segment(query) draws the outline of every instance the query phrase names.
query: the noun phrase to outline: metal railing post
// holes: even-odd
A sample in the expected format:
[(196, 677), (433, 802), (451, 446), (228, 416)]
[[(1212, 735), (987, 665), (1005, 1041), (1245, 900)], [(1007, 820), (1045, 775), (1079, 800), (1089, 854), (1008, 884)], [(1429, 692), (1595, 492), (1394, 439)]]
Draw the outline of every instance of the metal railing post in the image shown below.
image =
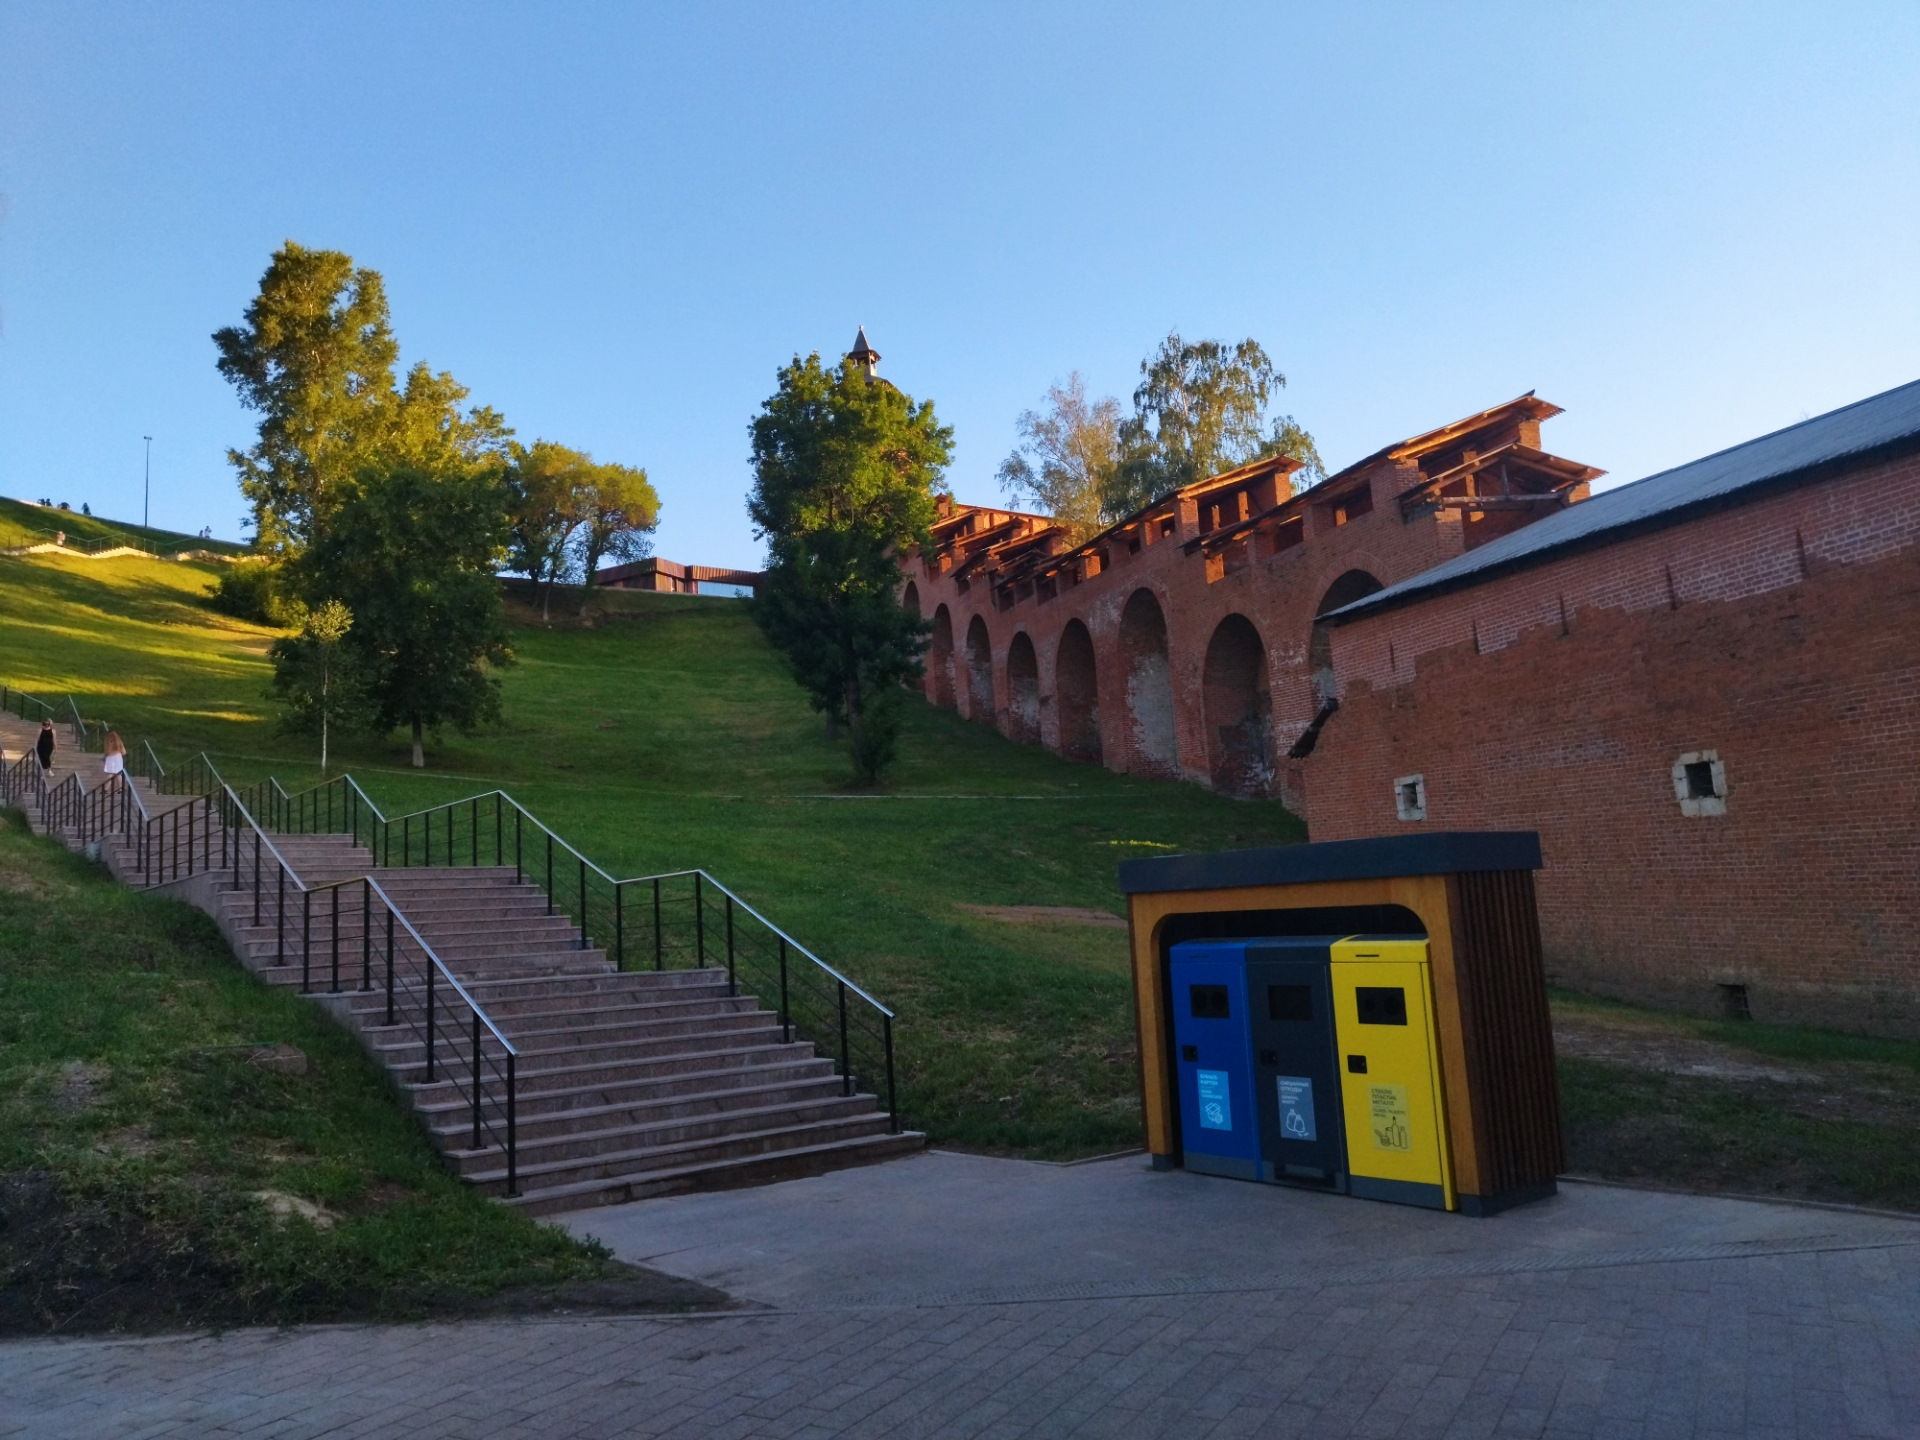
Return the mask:
[(694, 902), (696, 925), (697, 962), (702, 969), (705, 965), (704, 930), (704, 908), (701, 872), (696, 871), (694, 877)]
[(395, 914), (390, 904), (386, 912), (386, 960), (385, 989), (386, 1007), (385, 1024), (391, 1027), (395, 1022), (395, 970), (394, 965), (395, 943)]
[(653, 931), (655, 962), (656, 971), (662, 971), (664, 967), (664, 953), (662, 923), (662, 901), (660, 880), (656, 877), (652, 882), (653, 920)]
[(553, 835), (549, 830), (546, 837), (546, 878), (545, 889), (547, 900), (546, 914), (551, 916), (553, 912)]
[(286, 961), (285, 952), (286, 870), (283, 863), (278, 869), (278, 905), (276, 965), (284, 965)]
[(340, 892), (339, 885), (330, 887), (331, 901), (331, 972), (329, 993), (339, 993), (339, 902)]
[(783, 1044), (792, 1040), (788, 987), (788, 949), (786, 940), (783, 935), (779, 941), (780, 1016), (783, 1034)]
[(840, 1057), (843, 1079), (843, 1095), (851, 1096), (853, 1091), (848, 1032), (848, 1021), (846, 997), (846, 986), (844, 981), (837, 981), (839, 1012)]
[(725, 896), (725, 919), (729, 990), (730, 995), (738, 996), (735, 949), (733, 897), (728, 892)]
[(254, 833), (254, 873), (253, 877), (254, 899), (254, 924), (256, 928), (261, 922), (261, 888), (260, 874), (261, 840), (260, 832), (256, 829)]
[(522, 882), (523, 876), (523, 814), (516, 805), (516, 815), (515, 836), (516, 844), (515, 881), (516, 885)]
[(365, 992), (371, 989), (371, 893), (372, 883), (370, 877), (363, 877), (363, 910), (362, 917), (363, 959), (360, 992)]
[(510, 1051), (506, 1057), (507, 1073), (507, 1196), (517, 1196), (519, 1192), (517, 1181), (517, 1087), (516, 1056)]
[(475, 1008), (472, 1020), (472, 1148), (477, 1151), (481, 1148), (481, 1102), (482, 1096), (481, 1073), (481, 1013)]
[(616, 970), (624, 971), (624, 923), (623, 904), (624, 886), (616, 881), (614, 885), (615, 911), (615, 952)]
[(888, 1109), (891, 1133), (900, 1134), (900, 1125), (895, 1086), (895, 1068), (891, 1016), (882, 1015), (884, 1043)]
[(495, 867), (500, 866), (503, 862), (503, 825), (502, 802), (500, 794), (496, 792), (494, 797), (495, 821)]
[(429, 1084), (435, 1082), (435, 981), (436, 967), (428, 956), (426, 968), (426, 1029), (425, 1078)]
[(310, 993), (311, 892), (302, 890), (303, 918), (303, 946), (302, 993)]
[(586, 861), (581, 857), (579, 864), (579, 874), (580, 948), (584, 950), (590, 948), (588, 929), (586, 872)]

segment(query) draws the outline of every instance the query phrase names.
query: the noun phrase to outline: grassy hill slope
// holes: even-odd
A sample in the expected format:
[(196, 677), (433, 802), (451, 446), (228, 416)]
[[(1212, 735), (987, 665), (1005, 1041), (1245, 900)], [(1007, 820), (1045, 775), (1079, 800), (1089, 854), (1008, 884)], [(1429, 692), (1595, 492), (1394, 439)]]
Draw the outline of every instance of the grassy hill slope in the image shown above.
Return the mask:
[(154, 545), (165, 551), (201, 549), (224, 554), (245, 554), (246, 546), (207, 538), (36, 505), (25, 501), (0, 496), (0, 548), (50, 539), (55, 532), (64, 532), (70, 545), (106, 541)]
[[(884, 795), (846, 795), (847, 762), (734, 600), (614, 593), (591, 624), (540, 625), (531, 611), (514, 608), (517, 665), (505, 671), (503, 724), (473, 737), (443, 736), (425, 776), (407, 770), (399, 738), (348, 742), (339, 759), (390, 814), (500, 785), (616, 875), (703, 866), (899, 1011), (899, 1060), (907, 1116), (940, 1140), (1061, 1158), (1138, 1143), (1135, 1045), (1123, 931), (1075, 924), (1022, 925), (980, 916), (962, 905), (1083, 907), (1121, 913), (1114, 871), (1120, 859), (1162, 851), (1297, 841), (1302, 827), (1278, 805), (1235, 803), (1189, 786), (1135, 779), (1065, 762), (915, 701), (908, 709), (900, 763)], [(267, 632), (213, 615), (195, 600), (211, 569), (134, 561), (113, 569), (57, 559), (0, 562), (0, 679), (54, 697), (71, 689), (86, 713), (155, 739), (168, 760), (204, 746), (231, 778), (274, 772), (288, 785), (314, 778), (312, 743), (276, 736), (265, 703)]]

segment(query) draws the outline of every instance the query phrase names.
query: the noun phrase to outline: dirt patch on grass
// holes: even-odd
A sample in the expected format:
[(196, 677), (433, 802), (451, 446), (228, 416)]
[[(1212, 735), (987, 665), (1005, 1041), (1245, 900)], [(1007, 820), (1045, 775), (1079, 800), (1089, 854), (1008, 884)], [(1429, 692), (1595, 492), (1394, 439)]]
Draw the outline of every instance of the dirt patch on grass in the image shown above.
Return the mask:
[(1587, 1011), (1555, 1014), (1553, 1025), (1556, 1050), (1559, 1055), (1678, 1075), (1690, 1075), (1729, 1080), (1769, 1080), (1791, 1083), (1823, 1083), (1814, 1072), (1793, 1067), (1680, 1031), (1661, 1017), (1625, 1010), (1619, 1011)]
[(1583, 1001), (1555, 1001), (1554, 1023), (1570, 1172), (1695, 1191), (1812, 1199), (1920, 1211), (1920, 1074), (1897, 1053), (1860, 1058), (1864, 1042), (1806, 1032), (1752, 1030), (1752, 1042), (1742, 1043), (1745, 1028)]
[(957, 903), (957, 908), (972, 914), (1004, 923), (1027, 925), (1071, 925), (1124, 930), (1129, 928), (1127, 920), (1102, 910), (1068, 906), (1003, 906)]

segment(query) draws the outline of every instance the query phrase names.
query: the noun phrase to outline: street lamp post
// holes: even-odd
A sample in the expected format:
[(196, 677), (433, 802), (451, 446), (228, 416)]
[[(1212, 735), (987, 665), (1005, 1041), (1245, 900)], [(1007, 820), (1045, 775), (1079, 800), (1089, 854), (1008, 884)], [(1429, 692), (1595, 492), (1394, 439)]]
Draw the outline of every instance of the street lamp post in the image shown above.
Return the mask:
[(143, 529), (150, 529), (150, 464), (152, 436), (143, 436), (146, 443), (146, 455), (143, 488)]

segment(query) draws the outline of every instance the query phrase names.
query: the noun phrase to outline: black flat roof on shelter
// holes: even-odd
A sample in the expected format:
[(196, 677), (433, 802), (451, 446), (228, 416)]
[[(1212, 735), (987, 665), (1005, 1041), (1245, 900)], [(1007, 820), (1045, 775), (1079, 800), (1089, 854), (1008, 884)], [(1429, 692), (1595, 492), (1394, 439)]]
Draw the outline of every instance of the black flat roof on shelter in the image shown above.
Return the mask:
[(1495, 871), (1538, 870), (1543, 866), (1538, 834), (1531, 831), (1441, 832), (1141, 859), (1123, 862), (1119, 868), (1120, 889), (1127, 894), (1152, 893)]
[(1680, 466), (1599, 494), (1329, 613), (1325, 618), (1338, 625), (1429, 596), (1457, 590), (1574, 553), (1614, 543), (1718, 509), (1760, 498), (1773, 486), (1785, 487), (1920, 448), (1920, 380)]

